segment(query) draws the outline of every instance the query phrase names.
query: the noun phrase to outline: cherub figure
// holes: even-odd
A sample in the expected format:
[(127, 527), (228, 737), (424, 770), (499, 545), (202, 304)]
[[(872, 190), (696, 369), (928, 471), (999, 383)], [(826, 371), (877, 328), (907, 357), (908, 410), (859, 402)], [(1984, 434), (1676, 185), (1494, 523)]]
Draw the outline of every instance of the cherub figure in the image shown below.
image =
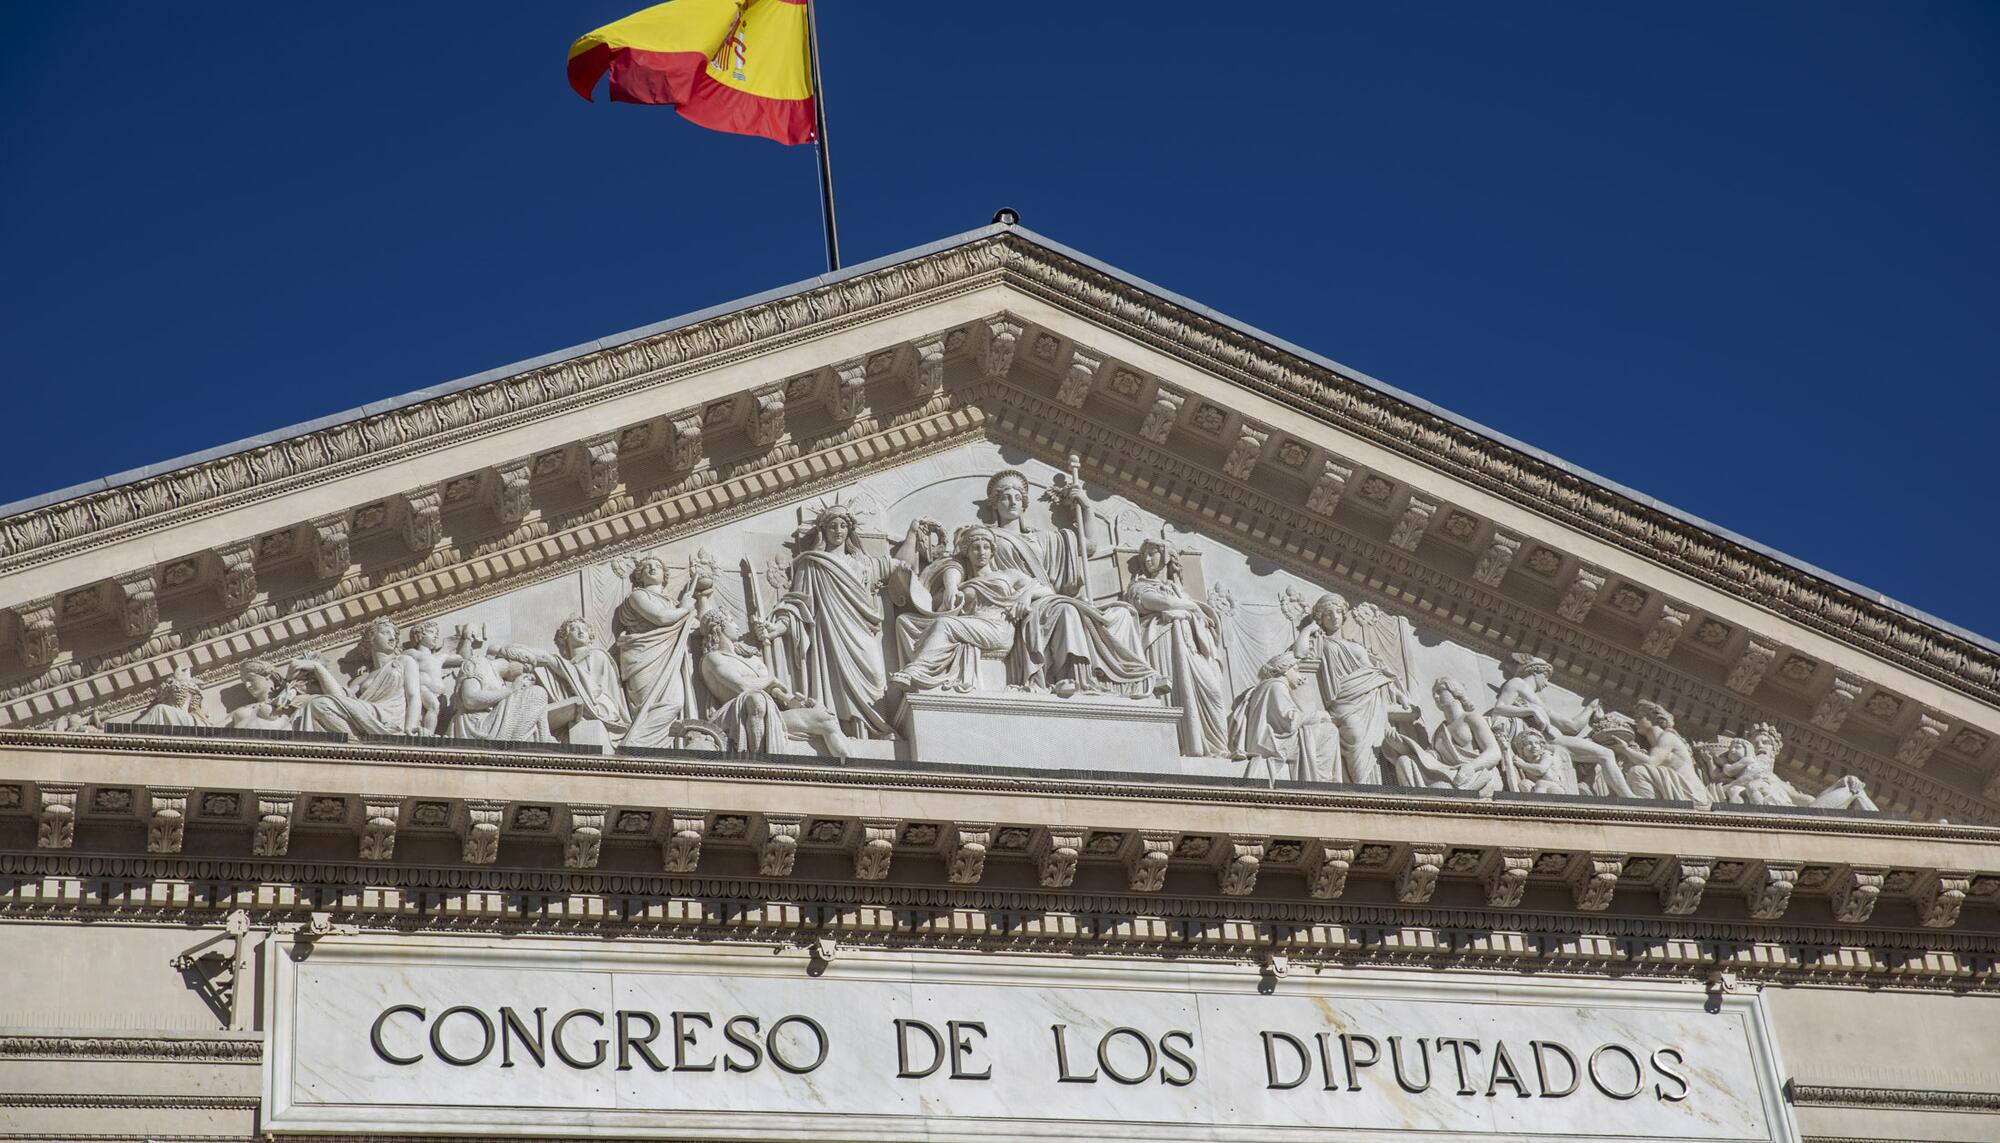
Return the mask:
[(1560, 745), (1552, 742), (1539, 730), (1530, 727), (1519, 730), (1511, 741), (1513, 759), (1525, 792), (1540, 793), (1573, 794), (1579, 792), (1574, 762)]
[(1850, 775), (1842, 778), (1815, 797), (1802, 792), (1776, 773), (1776, 759), (1783, 746), (1782, 734), (1768, 722), (1753, 726), (1747, 738), (1727, 738), (1706, 748), (1715, 758), (1718, 781), (1715, 787), (1716, 800), (1730, 803), (1876, 811), (1878, 807), (1867, 794), (1863, 783)]
[(1487, 716), (1497, 737), (1504, 743), (1513, 743), (1524, 728), (1537, 731), (1545, 750), (1559, 750), (1572, 776), (1577, 760), (1593, 764), (1591, 788), (1588, 792), (1575, 785), (1559, 792), (1607, 794), (1630, 798), (1634, 796), (1612, 748), (1592, 737), (1603, 733), (1606, 714), (1597, 699), (1588, 700), (1578, 714), (1565, 717), (1552, 712), (1541, 695), (1550, 684), (1553, 667), (1549, 662), (1531, 654), (1514, 654), (1509, 677), (1499, 690)]
[(437, 734), (444, 699), (452, 692), (453, 685), (445, 672), (462, 666), (464, 661), (459, 655), (444, 653), (442, 628), (436, 620), (424, 620), (410, 629), (408, 646), (401, 652), (413, 668), (405, 675), (405, 733), (431, 735)]

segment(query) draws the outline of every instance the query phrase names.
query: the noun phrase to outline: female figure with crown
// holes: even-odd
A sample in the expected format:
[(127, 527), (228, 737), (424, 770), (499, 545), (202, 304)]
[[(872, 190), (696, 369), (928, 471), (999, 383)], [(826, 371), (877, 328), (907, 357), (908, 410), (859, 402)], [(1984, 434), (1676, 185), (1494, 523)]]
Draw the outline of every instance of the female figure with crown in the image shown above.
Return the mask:
[(809, 696), (835, 716), (846, 734), (862, 738), (887, 738), (893, 732), (878, 707), (887, 686), (882, 634), (884, 615), (880, 592), (890, 561), (864, 552), (858, 534), (860, 517), (854, 506), (838, 499), (822, 504), (794, 535), (795, 555), (790, 571), (790, 588), (769, 616), (752, 629), (758, 643), (769, 648), (775, 639), (783, 642), (795, 689)]

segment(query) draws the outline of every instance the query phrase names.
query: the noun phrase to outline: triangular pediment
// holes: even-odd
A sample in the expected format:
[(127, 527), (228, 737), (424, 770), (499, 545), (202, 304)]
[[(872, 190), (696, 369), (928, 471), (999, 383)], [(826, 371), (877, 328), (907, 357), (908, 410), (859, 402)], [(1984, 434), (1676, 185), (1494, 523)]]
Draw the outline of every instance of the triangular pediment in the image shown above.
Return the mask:
[[(1079, 472), (1096, 511), (1081, 597), (1102, 608), (1127, 595), (1140, 540), (1161, 537), (1184, 560), (1184, 586), (1217, 636), (1225, 718), (1310, 620), (1299, 612), (1327, 591), (1371, 608), (1340, 637), (1368, 646), (1398, 675), (1422, 726), (1439, 722), (1431, 684), (1450, 677), (1485, 711), (1522, 655), (1549, 663), (1551, 712), (1577, 718), (1587, 698), (1616, 713), (1657, 701), (1695, 743), (1743, 736), (1761, 722), (1783, 733), (1782, 774), (1810, 794), (1851, 773), (1893, 812), (1965, 820), (2000, 818), (2000, 657), (1990, 645), (1881, 602), (1444, 415), (1359, 375), (1229, 323), (1012, 228), (1000, 227), (722, 312), (639, 332), (20, 511), (0, 521), (0, 601), (9, 612), (0, 659), (0, 726), (71, 726), (140, 715), (179, 670), (201, 687), (200, 720), (215, 722), (246, 701), (236, 680), (245, 662), (346, 655), (372, 620), (484, 626), (493, 642), (553, 650), (561, 621), (580, 615), (609, 643), (634, 561), (655, 554), (670, 566), (669, 590), (712, 561), (720, 605), (746, 618), (781, 604), (803, 514), (838, 496), (861, 507), (863, 554), (888, 568), (914, 520), (970, 525), (995, 471), (1019, 469), (1037, 498)], [(1181, 772), (1244, 773), (1237, 751), (1182, 751)], [(883, 587), (882, 671), (893, 674), (898, 599)], [(1035, 499), (1028, 523), (1060, 531), (1052, 506)], [(860, 752), (896, 756), (900, 730)]]

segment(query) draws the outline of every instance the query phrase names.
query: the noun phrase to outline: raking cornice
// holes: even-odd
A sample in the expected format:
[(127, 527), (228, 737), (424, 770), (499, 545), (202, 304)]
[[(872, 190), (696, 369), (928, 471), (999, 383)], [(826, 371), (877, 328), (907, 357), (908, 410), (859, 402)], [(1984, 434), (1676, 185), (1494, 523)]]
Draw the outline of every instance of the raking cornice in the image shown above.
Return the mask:
[(588, 345), (570, 354), (415, 395), (417, 399), (287, 435), (51, 503), (33, 502), (0, 522), (0, 575), (183, 524), (250, 502), (591, 405), (629, 389), (834, 331), (929, 300), (999, 281), (1298, 411), (1708, 585), (1751, 599), (1775, 614), (1986, 703), (2000, 704), (2000, 648), (1652, 503), (1343, 368), (1229, 322), (1013, 227), (994, 227), (743, 305)]

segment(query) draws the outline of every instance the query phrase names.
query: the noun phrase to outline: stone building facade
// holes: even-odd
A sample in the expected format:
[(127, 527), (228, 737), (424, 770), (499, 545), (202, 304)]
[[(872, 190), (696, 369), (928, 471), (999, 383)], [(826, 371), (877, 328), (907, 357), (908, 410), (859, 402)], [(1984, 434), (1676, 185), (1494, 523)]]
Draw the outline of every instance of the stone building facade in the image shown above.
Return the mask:
[(6, 509), (0, 535), (0, 957), (0, 1139), (245, 1140), (262, 1137), (754, 1140), (1988, 1140), (2000, 1135), (2000, 648), (1634, 494), (1004, 223), (810, 283)]

